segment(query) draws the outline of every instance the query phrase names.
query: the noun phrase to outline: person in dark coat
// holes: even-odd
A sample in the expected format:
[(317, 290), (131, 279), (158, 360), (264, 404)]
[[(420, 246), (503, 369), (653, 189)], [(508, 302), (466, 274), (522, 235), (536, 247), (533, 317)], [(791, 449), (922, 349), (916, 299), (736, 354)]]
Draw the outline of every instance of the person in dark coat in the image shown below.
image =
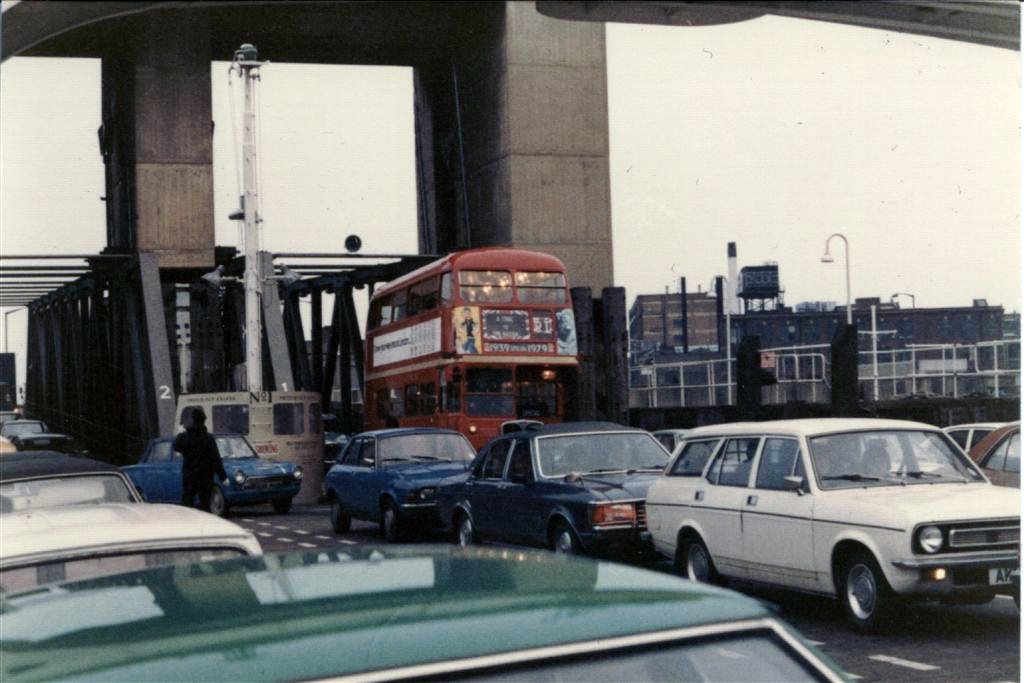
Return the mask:
[(182, 454), (182, 496), (181, 505), (193, 508), (195, 496), (199, 496), (200, 510), (209, 511), (214, 475), (223, 481), (227, 481), (227, 475), (224, 469), (215, 439), (205, 428), (206, 416), (201, 407), (192, 409), (191, 416), (192, 425), (174, 439), (173, 449)]

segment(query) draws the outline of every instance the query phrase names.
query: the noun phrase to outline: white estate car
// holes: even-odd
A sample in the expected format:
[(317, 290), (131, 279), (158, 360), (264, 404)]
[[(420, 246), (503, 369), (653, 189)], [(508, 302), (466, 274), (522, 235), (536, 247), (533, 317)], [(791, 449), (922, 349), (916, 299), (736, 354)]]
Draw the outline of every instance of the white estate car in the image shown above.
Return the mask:
[(238, 525), (201, 511), (174, 505), (127, 503), (81, 504), (5, 513), (0, 518), (0, 592), (20, 591), (51, 583), (143, 569), (148, 567), (209, 561), (224, 558), (263, 554), (255, 536)]
[(973, 423), (953, 425), (943, 429), (966, 453), (970, 452), (974, 445), (976, 445), (993, 431), (1005, 425), (1007, 423), (995, 422), (988, 422), (984, 423)]
[(996, 593), (1013, 594), (1019, 601), (1019, 538), (1021, 505), (1019, 491), (993, 486), (942, 430), (921, 423), (887, 420), (834, 418), (717, 425), (693, 429), (647, 497), (648, 525), (658, 551), (675, 559), (677, 568), (690, 578), (709, 582), (723, 576), (839, 597), (848, 619), (857, 630), (872, 631), (883, 625), (901, 596), (980, 602), (991, 600)]

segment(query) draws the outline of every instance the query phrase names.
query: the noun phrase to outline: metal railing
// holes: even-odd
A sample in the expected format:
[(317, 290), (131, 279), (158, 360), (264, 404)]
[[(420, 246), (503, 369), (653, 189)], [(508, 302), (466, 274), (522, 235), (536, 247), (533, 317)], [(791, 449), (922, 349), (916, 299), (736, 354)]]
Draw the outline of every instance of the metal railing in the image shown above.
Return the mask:
[[(1021, 346), (1019, 338), (968, 344), (932, 344), (912, 345), (902, 348), (859, 352), (859, 380), (861, 396), (866, 400), (882, 401), (917, 396), (925, 397), (938, 396), (958, 398), (967, 396), (1020, 397)], [(730, 373), (725, 358), (635, 366), (630, 368), (630, 407), (640, 408), (711, 406), (732, 404), (736, 387), (729, 381), (730, 375), (735, 376), (735, 367)], [(831, 369), (829, 344), (765, 348), (761, 352), (762, 367), (774, 373), (777, 383), (763, 388), (762, 401), (768, 405), (797, 400), (812, 403), (828, 403), (831, 399), (829, 380)]]

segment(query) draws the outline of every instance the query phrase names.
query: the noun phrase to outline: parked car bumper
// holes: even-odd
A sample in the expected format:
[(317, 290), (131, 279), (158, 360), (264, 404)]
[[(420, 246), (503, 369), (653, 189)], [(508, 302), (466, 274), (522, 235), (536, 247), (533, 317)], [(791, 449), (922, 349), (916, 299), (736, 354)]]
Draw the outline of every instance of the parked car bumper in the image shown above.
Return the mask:
[(275, 499), (285, 498), (290, 499), (299, 493), (301, 482), (297, 482), (293, 485), (283, 486), (272, 488), (247, 490), (235, 488), (225, 490), (224, 495), (227, 503), (233, 505), (245, 505), (265, 503)]
[(1020, 578), (1020, 558), (1017, 552), (969, 553), (953, 556), (918, 558), (891, 561), (896, 575), (889, 578), (895, 593), (930, 598), (952, 598), (991, 594), (1019, 595)]
[(433, 528), (439, 528), (444, 526), (438, 510), (438, 506), (436, 502), (431, 502), (427, 503), (407, 503), (400, 505), (400, 515), (403, 522), (404, 523)]
[(599, 555), (627, 552), (654, 553), (654, 546), (651, 533), (646, 529), (639, 529), (633, 526), (594, 528), (588, 531), (578, 532), (579, 538), (587, 553)]

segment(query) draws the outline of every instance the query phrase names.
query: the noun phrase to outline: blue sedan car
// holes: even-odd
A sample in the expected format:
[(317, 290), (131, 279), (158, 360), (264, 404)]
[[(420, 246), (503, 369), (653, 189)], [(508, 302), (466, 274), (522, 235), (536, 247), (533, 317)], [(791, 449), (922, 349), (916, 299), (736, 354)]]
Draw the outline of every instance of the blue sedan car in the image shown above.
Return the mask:
[(519, 431), (495, 439), (482, 448), (468, 473), (445, 481), (438, 490), (438, 513), (459, 544), (465, 546), (482, 539), (544, 547), (563, 553), (654, 552), (646, 525), (646, 494), (651, 485), (662, 473), (670, 456), (649, 432), (610, 423), (560, 423)]
[(357, 435), (350, 440), (326, 476), (324, 492), (331, 506), (330, 517), (334, 532), (341, 533), (350, 528), (352, 518), (378, 522), (387, 541), (397, 541), (404, 531), (415, 525), (439, 526), (441, 521), (437, 516), (435, 494), (441, 480), (466, 470), (476, 454), (467, 438), (457, 431), (426, 428), (395, 428), (367, 432)]
[[(228, 480), (227, 484), (216, 481), (211, 497), (210, 511), (219, 516), (226, 516), (231, 506), (271, 503), (276, 512), (285, 513), (290, 510), (293, 498), (299, 491), (303, 474), (301, 466), (259, 457), (243, 436), (214, 434)], [(167, 437), (151, 440), (137, 464), (121, 468), (150, 503), (180, 503), (182, 494), (182, 455), (172, 449), (174, 438)]]

